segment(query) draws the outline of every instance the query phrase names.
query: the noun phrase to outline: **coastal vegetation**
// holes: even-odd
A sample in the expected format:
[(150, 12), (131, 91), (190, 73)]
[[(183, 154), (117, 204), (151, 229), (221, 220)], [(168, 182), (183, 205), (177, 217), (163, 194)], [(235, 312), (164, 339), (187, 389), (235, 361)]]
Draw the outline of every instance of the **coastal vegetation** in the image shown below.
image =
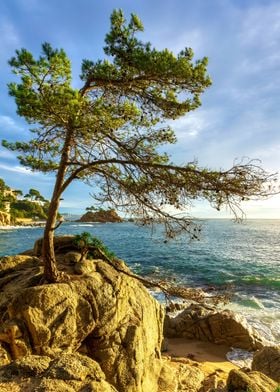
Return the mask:
[(23, 196), (23, 192), (20, 190), (13, 190), (7, 185), (3, 179), (0, 179), (0, 211), (8, 213), (10, 216), (10, 223), (17, 223), (18, 220), (23, 219), (30, 219), (35, 220), (44, 219), (44, 221), (47, 217), (49, 206), (49, 201), (42, 196), (38, 190), (31, 188), (27, 194)]
[(96, 222), (105, 223), (109, 222), (111, 223), (118, 222), (122, 222), (123, 220), (117, 213), (114, 209), (110, 208), (108, 209), (98, 208), (91, 206), (92, 207), (87, 207), (86, 210), (87, 212), (77, 221), (84, 222)]
[(207, 58), (193, 61), (194, 54), (190, 48), (185, 48), (177, 56), (167, 49), (158, 50), (138, 39), (136, 35), (144, 29), (137, 15), (132, 15), (128, 23), (121, 10), (115, 10), (111, 17), (111, 31), (106, 35), (104, 52), (107, 57), (103, 60), (86, 60), (82, 61), (81, 84), (79, 89), (72, 86), (71, 63), (63, 49), (53, 49), (49, 43), (43, 43), (41, 56), (37, 59), (26, 49), (17, 50), (10, 62), (11, 67), (20, 80), (9, 84), (9, 93), (15, 99), (18, 114), (33, 126), (30, 141), (10, 143), (3, 140), (2, 145), (19, 153), (19, 162), (35, 171), (55, 173), (56, 177), (52, 197), (50, 201), (43, 242), (44, 275), (48, 282), (56, 282), (65, 278), (58, 269), (54, 249), (54, 234), (60, 201), (63, 193), (72, 182), (81, 180), (95, 187), (95, 199), (103, 205), (110, 205), (128, 212), (145, 225), (161, 222), (165, 228), (166, 237), (172, 238), (185, 231), (192, 238), (197, 238), (197, 226), (189, 214), (174, 214), (168, 207), (173, 206), (177, 211), (188, 210), (194, 199), (204, 199), (217, 209), (226, 206), (238, 217), (242, 212), (240, 202), (247, 199), (265, 197), (274, 192), (272, 185), (275, 178), (252, 161), (242, 162), (227, 170), (213, 170), (202, 168), (194, 161), (181, 166), (174, 164), (166, 154), (161, 152), (163, 145), (177, 142), (175, 135), (168, 122), (177, 119), (200, 106), (200, 95), (212, 84), (207, 72)]
[(81, 234), (77, 234), (74, 238), (73, 242), (81, 252), (81, 260), (84, 258), (88, 258), (90, 259), (97, 258), (103, 255), (105, 255), (106, 258), (110, 260), (115, 257), (114, 253), (107, 248), (101, 240), (95, 237), (91, 236), (91, 234), (87, 232), (82, 232)]

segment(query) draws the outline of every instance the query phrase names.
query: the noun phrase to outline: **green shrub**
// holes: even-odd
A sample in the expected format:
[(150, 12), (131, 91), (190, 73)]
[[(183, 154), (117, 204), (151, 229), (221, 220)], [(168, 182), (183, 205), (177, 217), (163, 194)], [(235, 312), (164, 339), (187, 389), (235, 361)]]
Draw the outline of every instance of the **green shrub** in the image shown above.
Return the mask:
[(115, 257), (114, 253), (109, 250), (104, 244), (101, 240), (96, 237), (92, 236), (89, 232), (82, 232), (82, 233), (75, 236), (74, 239), (74, 243), (81, 251), (82, 258), (86, 256), (86, 254), (88, 258), (96, 258), (100, 257), (103, 253), (108, 259), (112, 259)]

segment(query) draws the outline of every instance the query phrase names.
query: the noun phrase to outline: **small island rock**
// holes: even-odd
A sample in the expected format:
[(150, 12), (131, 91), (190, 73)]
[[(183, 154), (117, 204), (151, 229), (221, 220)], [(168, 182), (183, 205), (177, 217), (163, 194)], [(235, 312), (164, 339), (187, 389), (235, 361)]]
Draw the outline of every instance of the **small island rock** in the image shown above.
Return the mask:
[(122, 218), (118, 215), (116, 211), (112, 209), (106, 210), (105, 210), (99, 209), (101, 210), (94, 211), (90, 211), (84, 214), (78, 221), (81, 222), (91, 222), (108, 223), (112, 223), (123, 222)]

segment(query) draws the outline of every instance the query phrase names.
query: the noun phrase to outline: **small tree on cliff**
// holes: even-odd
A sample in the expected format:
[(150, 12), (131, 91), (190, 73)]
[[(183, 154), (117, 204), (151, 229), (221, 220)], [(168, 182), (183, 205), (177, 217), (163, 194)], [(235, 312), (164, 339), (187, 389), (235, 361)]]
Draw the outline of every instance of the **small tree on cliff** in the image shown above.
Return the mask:
[(121, 11), (114, 11), (111, 17), (111, 29), (105, 40), (106, 44), (104, 50), (109, 59), (93, 61), (83, 60), (81, 78), (82, 84), (80, 90), (71, 86), (71, 64), (63, 50), (56, 50), (46, 43), (42, 47), (42, 55), (36, 60), (31, 53), (24, 49), (18, 50), (10, 62), (14, 72), (21, 77), (20, 82), (9, 84), (9, 94), (15, 98), (18, 114), (34, 125), (32, 132), (33, 138), (27, 142), (10, 143), (3, 141), (4, 146), (20, 152), (19, 161), (33, 170), (57, 173), (45, 229), (42, 252), (45, 265), (45, 276), (51, 283), (61, 278), (56, 265), (53, 243), (54, 231), (61, 195), (74, 180), (83, 180), (98, 187), (99, 193), (95, 196), (98, 200), (129, 210), (145, 224), (160, 221), (164, 223), (167, 235), (172, 237), (184, 230), (195, 237), (195, 226), (189, 217), (171, 215), (162, 205), (171, 205), (177, 208), (189, 206), (193, 199), (204, 198), (217, 208), (225, 204), (235, 211), (241, 199), (253, 196), (260, 197), (268, 193), (263, 186), (271, 178), (263, 170), (253, 164), (237, 165), (226, 171), (214, 171), (199, 168), (194, 162), (180, 167), (172, 164), (166, 154), (158, 152), (157, 148), (163, 144), (175, 142), (175, 135), (165, 121), (178, 118), (195, 109), (200, 105), (199, 95), (211, 84), (206, 68), (207, 58), (194, 62), (191, 49), (186, 48), (176, 56), (167, 49), (159, 51), (151, 47), (150, 43), (142, 43), (135, 34), (143, 29), (141, 22), (134, 14), (127, 23)]

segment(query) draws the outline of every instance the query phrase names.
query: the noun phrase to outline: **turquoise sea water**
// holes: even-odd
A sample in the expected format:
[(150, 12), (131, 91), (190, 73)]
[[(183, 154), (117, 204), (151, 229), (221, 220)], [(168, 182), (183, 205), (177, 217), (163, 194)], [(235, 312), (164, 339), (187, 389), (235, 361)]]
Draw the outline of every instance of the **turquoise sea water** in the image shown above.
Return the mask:
[[(132, 223), (110, 224), (93, 224), (70, 222), (63, 225), (57, 230), (56, 234), (75, 234), (87, 231), (103, 240), (110, 249), (120, 258), (124, 259), (133, 270), (139, 274), (172, 279), (178, 283), (183, 283), (191, 286), (208, 288), (212, 286), (225, 287), (233, 293), (232, 301), (228, 307), (243, 313), (251, 324), (260, 330), (268, 339), (280, 342), (280, 220), (250, 220), (240, 224), (225, 220), (209, 220), (202, 222), (203, 226), (200, 241), (190, 241), (185, 238), (172, 242), (164, 243), (160, 227), (152, 236), (149, 229), (136, 226)], [(14, 254), (33, 247), (34, 241), (42, 235), (43, 228), (3, 228), (0, 232), (0, 255)]]

